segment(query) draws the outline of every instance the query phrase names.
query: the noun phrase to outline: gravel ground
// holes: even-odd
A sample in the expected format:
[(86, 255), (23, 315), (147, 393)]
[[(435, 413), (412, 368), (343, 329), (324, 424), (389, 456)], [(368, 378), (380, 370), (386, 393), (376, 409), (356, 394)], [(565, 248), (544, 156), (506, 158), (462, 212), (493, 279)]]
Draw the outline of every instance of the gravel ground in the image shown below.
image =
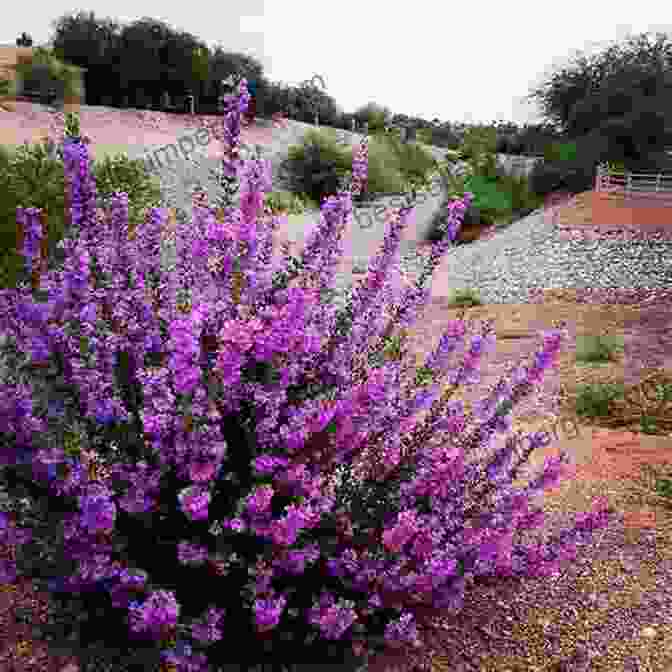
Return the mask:
[[(441, 282), (448, 282), (449, 289), (477, 289), (483, 303), (519, 303), (528, 301), (531, 290), (552, 289), (634, 287), (663, 288), (672, 286), (672, 242), (655, 235), (642, 240), (599, 239), (595, 240), (573, 240), (562, 236), (550, 217), (539, 210), (504, 229), (496, 231), (492, 237), (454, 248), (446, 256), (450, 274), (441, 276)], [(161, 175), (165, 204), (177, 208), (181, 216), (186, 216), (188, 204), (187, 184), (195, 185), (207, 175), (203, 158), (194, 158), (194, 168), (183, 167), (181, 172)], [(384, 228), (381, 224), (365, 231), (369, 221), (365, 216), (356, 221), (362, 224), (349, 248), (359, 264), (365, 268), (368, 261), (379, 249), (384, 235)], [(407, 241), (401, 250), (401, 270), (413, 278), (418, 277), (428, 253), (428, 246)], [(341, 298), (353, 283), (353, 276), (338, 282)], [(389, 203), (389, 197), (374, 202), (367, 207)], [(211, 186), (210, 197), (217, 191)]]

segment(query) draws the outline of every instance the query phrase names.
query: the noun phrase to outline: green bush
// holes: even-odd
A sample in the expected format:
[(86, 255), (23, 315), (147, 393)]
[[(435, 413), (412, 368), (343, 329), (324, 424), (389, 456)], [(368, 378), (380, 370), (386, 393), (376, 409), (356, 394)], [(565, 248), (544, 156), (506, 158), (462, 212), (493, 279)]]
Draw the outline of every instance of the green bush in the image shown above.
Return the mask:
[[(291, 191), (306, 196), (318, 204), (327, 196), (335, 194), (342, 180), (349, 174), (352, 165), (353, 147), (344, 147), (338, 143), (335, 132), (330, 129), (321, 129), (317, 131), (311, 130), (304, 136), (302, 145), (289, 147), (288, 157), (283, 163), (283, 168), (287, 174)], [(395, 140), (375, 135), (369, 138), (368, 149), (368, 169), (365, 193), (369, 195), (391, 193), (400, 193), (406, 190), (411, 176), (424, 175), (423, 170), (427, 167), (427, 172), (435, 167), (434, 159), (425, 157), (422, 149), (395, 149)], [(406, 173), (402, 168), (402, 160), (406, 162)]]
[(600, 418), (608, 417), (611, 409), (611, 402), (616, 399), (624, 397), (625, 392), (623, 384), (584, 384), (579, 387), (579, 392), (576, 401), (576, 411), (578, 415), (590, 418)]
[(402, 143), (400, 139), (389, 135), (380, 141), (387, 144), (398, 159), (400, 170), (404, 179), (410, 183), (416, 185), (420, 185), (424, 184), (431, 173), (436, 170), (437, 163), (432, 154), (425, 149), (418, 143)]
[[(449, 198), (461, 198), (466, 190), (474, 193), (473, 213), (477, 213), (477, 220), (467, 212), (463, 225), (483, 223), (488, 224), (499, 224), (506, 219), (511, 221), (521, 215), (534, 211), (543, 205), (544, 199), (531, 190), (528, 178), (524, 176), (511, 176), (498, 171), (496, 178), (489, 178), (476, 172), (472, 175), (454, 175), (450, 173), (449, 160), (439, 164), (438, 170), (444, 180), (444, 184)], [(431, 233), (428, 240), (435, 240), (437, 234)]]
[(458, 149), (449, 149), (445, 151), (445, 156), (444, 160), (449, 163), (453, 163), (463, 158), (462, 152)]
[(25, 261), (23, 256), (17, 252), (17, 233), (16, 210), (17, 206), (43, 208), (48, 219), (48, 258), (53, 259), (57, 243), (63, 238), (65, 231), (64, 204), (64, 183), (63, 164), (56, 158), (51, 158), (45, 144), (29, 145), (25, 144), (13, 150), (4, 149), (0, 154), (0, 249), (0, 288), (4, 289), (16, 287), (17, 281), (28, 279), (24, 267)]
[(327, 197), (337, 192), (352, 163), (352, 149), (340, 146), (337, 142), (334, 134), (311, 130), (306, 134), (301, 145), (289, 147), (288, 157), (283, 163), (283, 168), (287, 174), (291, 191), (306, 195), (319, 204)]
[(109, 203), (109, 199), (115, 191), (122, 191), (129, 194), (129, 221), (134, 228), (143, 221), (145, 211), (152, 207), (159, 207), (161, 200), (161, 192), (159, 178), (148, 173), (142, 159), (130, 159), (124, 155), (109, 156), (100, 162), (95, 161), (93, 165), (93, 172), (96, 182), (101, 205)]
[(623, 347), (622, 338), (593, 336), (579, 336), (577, 339), (577, 345), (576, 358), (578, 362), (590, 363), (614, 361), (615, 352)]
[(566, 173), (560, 165), (543, 162), (537, 162), (533, 168), (529, 177), (529, 186), (532, 192), (541, 197), (545, 197), (553, 192), (561, 189), (563, 184), (563, 179)]
[(302, 214), (309, 207), (313, 207), (315, 204), (306, 203), (301, 197), (288, 191), (280, 190), (271, 192), (265, 196), (265, 203), (271, 210), (273, 214), (284, 212), (291, 214)]
[(462, 290), (456, 290), (451, 294), (450, 303), (451, 306), (471, 306), (482, 305), (482, 302), (478, 294), (478, 291), (473, 289), (464, 289)]
[(656, 491), (660, 496), (665, 498), (669, 500), (669, 506), (672, 506), (672, 479), (662, 478), (657, 480), (656, 485)]
[(543, 205), (544, 199), (535, 194), (530, 188), (529, 184), (529, 180), (526, 176), (502, 175), (497, 182), (499, 188), (511, 196), (511, 207), (513, 213), (535, 210)]
[(567, 162), (575, 162), (577, 158), (577, 142), (552, 142), (544, 149), (544, 157), (547, 162), (556, 162), (560, 163)]
[(368, 143), (368, 175), (366, 191), (371, 196), (378, 194), (400, 193), (406, 190), (409, 180), (402, 166), (402, 158), (403, 150), (396, 151), (393, 147), (400, 147), (394, 139), (384, 138), (375, 135)]
[[(17, 281), (27, 280), (24, 256), (16, 250), (17, 238), (16, 210), (18, 206), (43, 208), (48, 218), (47, 246), (49, 262), (53, 263), (56, 257), (57, 246), (65, 234), (64, 199), (64, 171), (62, 161), (51, 154), (47, 142), (31, 145), (25, 144), (13, 150), (1, 147), (0, 156), (0, 278), (0, 289), (16, 287)], [(115, 191), (126, 191), (129, 195), (129, 220), (134, 227), (142, 221), (146, 208), (160, 205), (160, 190), (157, 178), (148, 174), (142, 160), (120, 156), (108, 157), (101, 162), (93, 162), (92, 171), (96, 180), (101, 208)]]
[(474, 175), (466, 178), (465, 185), (474, 195), (473, 205), (480, 210), (482, 219), (489, 224), (494, 223), (497, 219), (511, 213), (512, 209), (512, 199), (510, 193), (501, 187), (498, 181), (488, 179), (479, 175)]
[(498, 137), (496, 143), (495, 152), (499, 154), (508, 154), (509, 144), (509, 137), (505, 136), (502, 137)]

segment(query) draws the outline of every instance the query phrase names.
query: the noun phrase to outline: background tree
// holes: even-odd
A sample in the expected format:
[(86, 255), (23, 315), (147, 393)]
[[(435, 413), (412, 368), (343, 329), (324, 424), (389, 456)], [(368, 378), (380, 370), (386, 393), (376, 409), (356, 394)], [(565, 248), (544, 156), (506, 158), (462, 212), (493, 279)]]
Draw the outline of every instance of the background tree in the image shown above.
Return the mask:
[(56, 99), (61, 101), (81, 98), (82, 93), (81, 84), (81, 74), (79, 68), (56, 58), (52, 50), (46, 47), (35, 47), (30, 54), (18, 56), (16, 65), (10, 67), (18, 74), (9, 84), (8, 93), (13, 97), (21, 93), (19, 89), (38, 91), (47, 99), (51, 91), (55, 93)]
[(119, 85), (118, 58), (120, 34), (120, 25), (108, 19), (97, 19), (93, 12), (80, 12), (76, 14), (64, 15), (54, 22), (54, 34), (52, 41), (54, 54), (60, 59), (86, 69), (84, 75), (86, 102), (90, 104), (100, 104), (105, 97), (114, 96)]
[(207, 46), (200, 46), (193, 49), (191, 57), (191, 80), (192, 84), (188, 88), (188, 93), (191, 92), (198, 100), (206, 93), (210, 72), (210, 53)]
[(374, 102), (371, 102), (355, 110), (354, 115), (358, 123), (368, 122), (369, 126), (369, 131), (373, 133), (383, 130), (386, 124), (390, 122), (392, 115), (390, 109)]
[(21, 47), (29, 47), (33, 45), (33, 40), (28, 33), (22, 32), (21, 36), (16, 39), (16, 46)]
[(670, 105), (670, 90), (672, 86), (672, 44), (666, 34), (657, 32), (655, 42), (647, 32), (628, 39), (624, 45), (612, 45), (602, 53), (589, 58), (580, 55), (573, 65), (554, 74), (548, 82), (534, 90), (529, 97), (540, 100), (546, 116), (555, 120), (570, 138), (577, 139), (602, 135), (613, 158), (639, 164), (656, 162), (655, 156), (664, 157), (663, 149), (672, 142), (669, 132), (672, 122), (672, 109)]
[(166, 61), (166, 44), (170, 38), (172, 32), (165, 23), (149, 18), (143, 18), (124, 27), (121, 32), (119, 59), (122, 89), (130, 96), (132, 102), (139, 108), (147, 108), (158, 103), (168, 77)]
[(216, 111), (216, 101), (221, 92), (221, 81), (227, 79), (232, 75), (237, 79), (243, 77), (257, 82), (257, 97), (266, 100), (269, 84), (263, 75), (263, 66), (255, 57), (226, 50), (220, 46), (216, 46), (210, 53), (207, 82), (204, 87), (207, 102), (205, 111), (212, 113)]

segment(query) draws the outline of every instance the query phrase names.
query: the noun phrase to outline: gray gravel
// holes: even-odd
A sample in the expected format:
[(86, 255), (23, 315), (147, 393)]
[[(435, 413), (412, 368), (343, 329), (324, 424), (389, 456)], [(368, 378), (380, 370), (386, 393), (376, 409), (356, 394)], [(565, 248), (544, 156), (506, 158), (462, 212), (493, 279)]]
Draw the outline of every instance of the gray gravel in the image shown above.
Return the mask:
[[(450, 290), (477, 289), (482, 300), (488, 303), (528, 302), (530, 289), (566, 289), (592, 287), (605, 289), (625, 287), (658, 289), (672, 286), (672, 242), (651, 238), (645, 241), (603, 240), (574, 240), (562, 237), (550, 219), (540, 210), (497, 232), (492, 238), (453, 248), (447, 253), (450, 259)], [(370, 220), (364, 214), (357, 221), (352, 241), (347, 241), (345, 248), (363, 271), (383, 241), (384, 227), (381, 223), (370, 227)], [(188, 205), (185, 195), (185, 181), (173, 174), (161, 177), (166, 205), (176, 207), (186, 216)], [(401, 270), (416, 278), (424, 262), (418, 252), (416, 240), (401, 246)], [(300, 218), (293, 218), (289, 238), (295, 240), (306, 237), (308, 228), (317, 224), (317, 213), (308, 213)], [(342, 303), (344, 295), (356, 280), (353, 274), (337, 280), (338, 302)], [(197, 165), (189, 174), (196, 179), (207, 174), (203, 163), (204, 157), (194, 159)], [(367, 206), (388, 205), (390, 196)], [(174, 255), (167, 252), (166, 263)]]
[[(573, 240), (561, 237), (554, 225), (540, 210), (498, 232), (491, 238), (455, 248), (449, 252), (451, 289), (478, 289), (481, 299), (486, 303), (527, 302), (530, 289), (567, 289), (593, 287), (602, 289), (627, 287), (660, 289), (672, 287), (672, 242), (652, 239), (636, 241), (602, 240)], [(417, 269), (412, 269), (411, 252), (406, 259), (411, 273), (417, 273)]]

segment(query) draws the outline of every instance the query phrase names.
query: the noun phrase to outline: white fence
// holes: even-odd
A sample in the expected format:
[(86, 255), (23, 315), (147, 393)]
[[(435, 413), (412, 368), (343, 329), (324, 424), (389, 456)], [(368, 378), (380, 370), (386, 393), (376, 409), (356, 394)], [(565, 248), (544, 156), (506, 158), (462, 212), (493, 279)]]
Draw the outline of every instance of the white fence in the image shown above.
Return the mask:
[(620, 172), (614, 171), (604, 164), (600, 164), (597, 169), (594, 191), (606, 193), (611, 197), (626, 199), (636, 199), (656, 201), (660, 201), (661, 205), (667, 205), (672, 204), (672, 175), (645, 173)]

